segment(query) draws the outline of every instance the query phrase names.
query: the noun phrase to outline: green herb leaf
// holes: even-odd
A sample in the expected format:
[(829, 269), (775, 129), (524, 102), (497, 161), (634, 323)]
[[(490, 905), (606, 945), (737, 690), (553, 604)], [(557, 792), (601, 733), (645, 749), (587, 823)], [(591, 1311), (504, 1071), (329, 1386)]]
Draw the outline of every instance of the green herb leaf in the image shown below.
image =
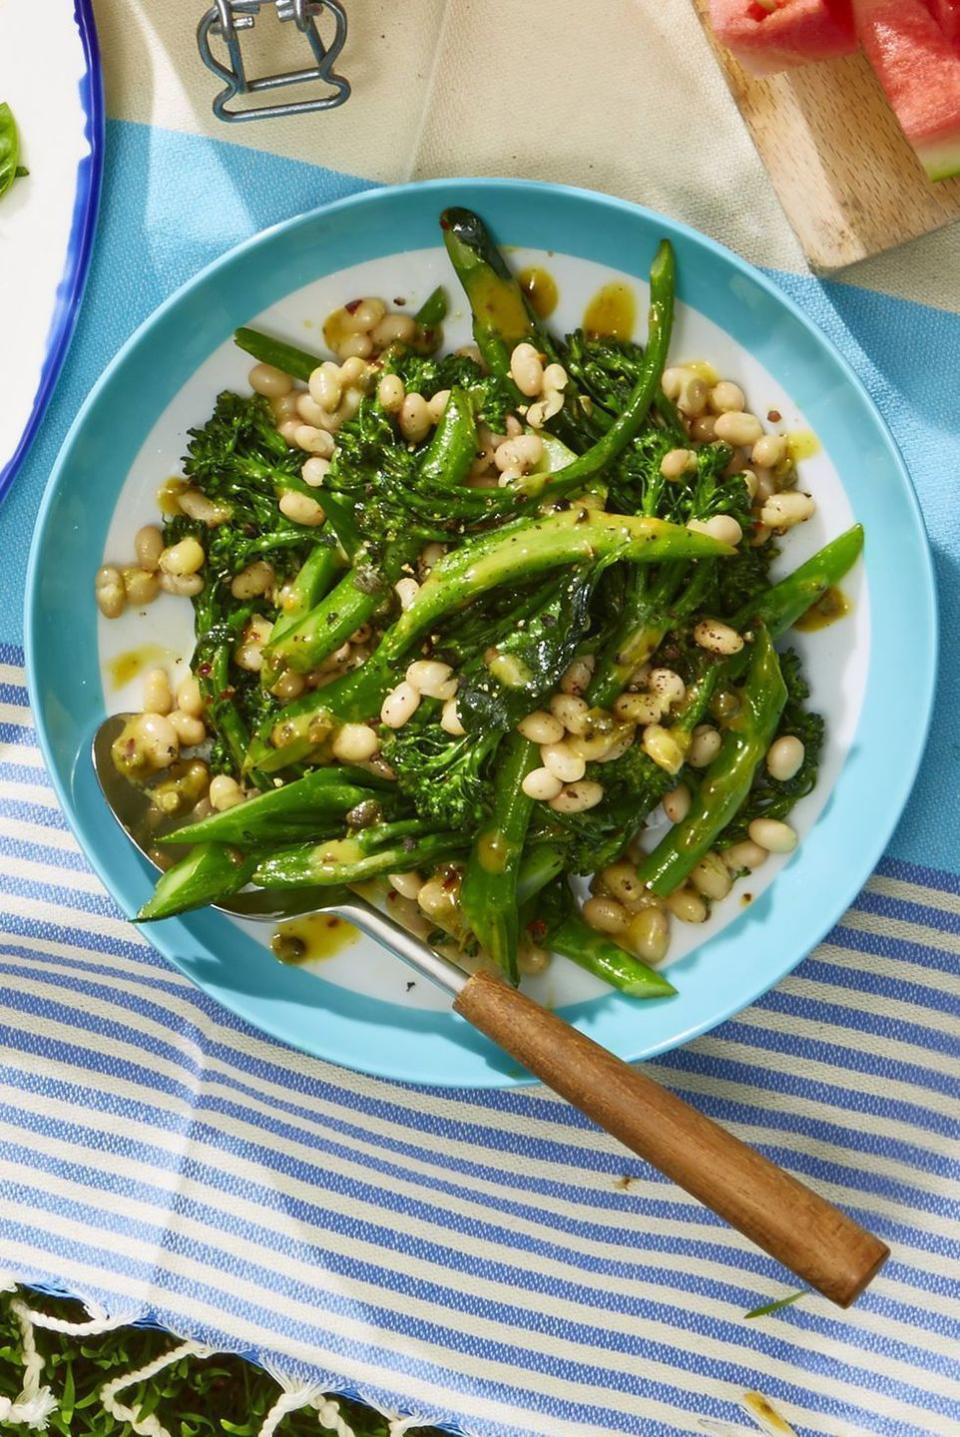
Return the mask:
[(18, 175), (25, 172), (19, 164), (20, 147), (17, 126), (10, 105), (3, 101), (0, 105), (0, 198), (10, 189)]
[(745, 1313), (745, 1319), (749, 1320), (772, 1314), (795, 1303), (802, 1297), (811, 1291), (807, 1287), (789, 1294), (782, 1298), (755, 1308)]

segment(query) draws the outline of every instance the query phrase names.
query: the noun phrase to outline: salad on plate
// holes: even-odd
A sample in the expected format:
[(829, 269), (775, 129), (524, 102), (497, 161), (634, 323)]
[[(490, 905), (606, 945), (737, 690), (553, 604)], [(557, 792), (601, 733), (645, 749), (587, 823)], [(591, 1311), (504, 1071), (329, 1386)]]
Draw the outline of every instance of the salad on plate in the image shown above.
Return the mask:
[(116, 767), (151, 794), (152, 854), (163, 871), (139, 918), (152, 921), (226, 899), (244, 889), (355, 887), (467, 967), (492, 966), (513, 984), (562, 955), (634, 997), (665, 997), (675, 990), (662, 971), (674, 924), (699, 924), (766, 860), (796, 847), (791, 808), (815, 786), (824, 736), (796, 653), (781, 643), (798, 620), (843, 609), (837, 586), (862, 551), (862, 528), (852, 527), (783, 578), (771, 579), (772, 561), (817, 507), (802, 487), (789, 437), (751, 411), (742, 388), (701, 361), (668, 362), (675, 291), (674, 250), (664, 240), (651, 264), (648, 332), (642, 347), (609, 323), (553, 335), (538, 287), (513, 274), (476, 213), (448, 208), (439, 223), (473, 317), (474, 345), (444, 353), (445, 290), (436, 290), (415, 314), (376, 296), (351, 298), (326, 321), (327, 358), (250, 328), (235, 339), (254, 360), (248, 393), (221, 392), (208, 422), (190, 431), (182, 475), (162, 485), (159, 520), (131, 536), (133, 562), (101, 566), (94, 587), (105, 619), (170, 592), (193, 604), (196, 639), (190, 674), (173, 690), (166, 670), (146, 674), (142, 713), (130, 717), (113, 749)]

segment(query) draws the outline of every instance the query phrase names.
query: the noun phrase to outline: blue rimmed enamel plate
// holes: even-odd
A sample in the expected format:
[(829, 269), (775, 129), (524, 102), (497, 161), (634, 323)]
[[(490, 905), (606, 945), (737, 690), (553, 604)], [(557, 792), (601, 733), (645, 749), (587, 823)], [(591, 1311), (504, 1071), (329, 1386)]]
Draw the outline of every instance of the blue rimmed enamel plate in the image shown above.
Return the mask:
[[(672, 221), (609, 197), (525, 182), (468, 180), (432, 182), (360, 195), (281, 225), (227, 254), (164, 304), (124, 347), (90, 396), (68, 437), (47, 492), (34, 541), (27, 593), (27, 646), (32, 698), (43, 751), (72, 825), (92, 862), (126, 912), (135, 912), (151, 889), (151, 873), (106, 813), (88, 762), (89, 739), (106, 711), (138, 706), (137, 686), (114, 686), (115, 659), (148, 646), (153, 659), (184, 667), (192, 647), (190, 606), (168, 596), (111, 624), (99, 618), (92, 599), (92, 575), (102, 561), (128, 558), (135, 528), (155, 517), (154, 491), (178, 466), (187, 428), (206, 419), (219, 388), (245, 386), (248, 364), (229, 339), (236, 325), (255, 322), (308, 347), (319, 347), (322, 318), (345, 299), (364, 292), (406, 297), (412, 308), (441, 280), (455, 292), (436, 221), (446, 204), (468, 204), (483, 215), (517, 266), (536, 262), (550, 269), (560, 288), (557, 327), (573, 327), (599, 286), (617, 278), (635, 289), (643, 315), (646, 271), (659, 238), (669, 236), (677, 249), (681, 293), (672, 358), (705, 361), (743, 385), (754, 411), (781, 414), (776, 427), (816, 435), (819, 449), (802, 463), (802, 484), (818, 498), (817, 517), (784, 544), (783, 567), (792, 567), (857, 518), (867, 526), (866, 558), (845, 584), (851, 612), (840, 622), (817, 633), (796, 635), (829, 736), (818, 789), (795, 811), (802, 845), (788, 860), (771, 860), (715, 909), (708, 925), (678, 929), (669, 966), (679, 996), (649, 1003), (619, 997), (560, 959), (535, 981), (534, 993), (623, 1057), (640, 1059), (676, 1046), (740, 1010), (796, 965), (841, 915), (878, 860), (906, 801), (923, 749), (935, 678), (936, 611), (929, 553), (917, 504), (896, 447), (863, 388), (822, 334), (764, 276), (720, 246)], [(255, 1026), (308, 1052), (356, 1068), (405, 1081), (469, 1087), (523, 1081), (514, 1065), (448, 1010), (439, 998), (364, 939), (305, 969), (279, 966), (266, 948), (263, 933), (210, 912), (150, 928), (156, 946), (210, 995)], [(446, 328), (451, 345), (469, 338), (468, 316), (457, 302)]]

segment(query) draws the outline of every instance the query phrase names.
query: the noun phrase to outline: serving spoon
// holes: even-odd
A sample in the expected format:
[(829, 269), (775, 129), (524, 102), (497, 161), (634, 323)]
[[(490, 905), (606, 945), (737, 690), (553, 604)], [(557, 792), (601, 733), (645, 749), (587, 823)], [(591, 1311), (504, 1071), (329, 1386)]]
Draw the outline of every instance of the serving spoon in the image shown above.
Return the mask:
[[(854, 1302), (887, 1260), (890, 1248), (834, 1205), (639, 1070), (619, 1058), (489, 971), (467, 973), (357, 894), (343, 887), (313, 888), (273, 894), (264, 890), (243, 892), (215, 907), (225, 913), (267, 923), (328, 910), (347, 920), (447, 993), (456, 1011), (542, 1081), (649, 1164), (683, 1188), (813, 1288), (843, 1308)], [(152, 864), (149, 854), (138, 837), (150, 802), (145, 793), (118, 772), (112, 758), (112, 744), (130, 715), (120, 714), (103, 721), (93, 740), (94, 769), (109, 808), (129, 838)]]

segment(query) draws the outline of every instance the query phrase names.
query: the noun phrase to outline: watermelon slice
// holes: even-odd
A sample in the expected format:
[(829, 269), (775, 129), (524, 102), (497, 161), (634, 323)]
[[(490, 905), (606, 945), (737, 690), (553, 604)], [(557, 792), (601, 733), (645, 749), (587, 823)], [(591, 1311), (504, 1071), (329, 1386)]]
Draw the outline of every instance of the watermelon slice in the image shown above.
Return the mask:
[(927, 7), (949, 41), (955, 45), (960, 44), (960, 0), (927, 0)]
[(716, 36), (745, 68), (755, 74), (770, 74), (811, 62), (848, 54), (858, 49), (850, 0), (738, 0), (710, 0), (710, 18)]
[(947, 38), (921, 0), (854, 0), (855, 17), (863, 47), (906, 136), (931, 180), (941, 180), (960, 173), (960, 53)]

